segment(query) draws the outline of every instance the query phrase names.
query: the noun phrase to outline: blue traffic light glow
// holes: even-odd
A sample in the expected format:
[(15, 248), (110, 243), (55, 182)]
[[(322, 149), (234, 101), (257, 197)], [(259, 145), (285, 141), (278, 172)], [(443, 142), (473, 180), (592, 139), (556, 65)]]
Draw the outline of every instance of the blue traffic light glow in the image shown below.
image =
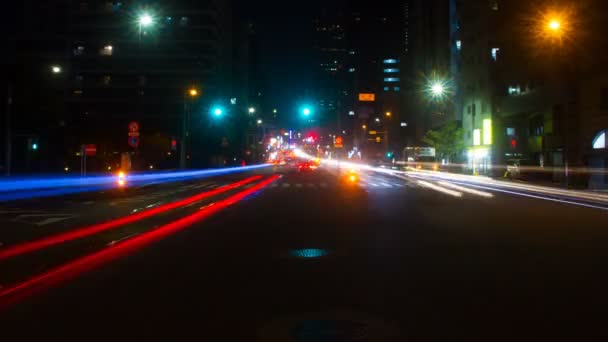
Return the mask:
[(37, 150), (38, 148), (38, 144), (37, 143), (33, 143), (31, 147), (32, 147), (32, 150)]
[(223, 108), (219, 107), (213, 107), (212, 111), (211, 111), (214, 116), (219, 117), (223, 115), (224, 113), (224, 112)]
[[(27, 177), (23, 178), (10, 178), (0, 181), (0, 201), (6, 201), (20, 199), (55, 196), (72, 193), (98, 191), (104, 188), (116, 188), (117, 175), (95, 175), (86, 177), (73, 176), (69, 177), (61, 176), (50, 176), (42, 178)], [(240, 167), (171, 172), (152, 172), (130, 173), (126, 178), (127, 182), (130, 186), (135, 185), (147, 184), (151, 182), (160, 183), (191, 179), (203, 178), (242, 172), (269, 167), (270, 163)]]

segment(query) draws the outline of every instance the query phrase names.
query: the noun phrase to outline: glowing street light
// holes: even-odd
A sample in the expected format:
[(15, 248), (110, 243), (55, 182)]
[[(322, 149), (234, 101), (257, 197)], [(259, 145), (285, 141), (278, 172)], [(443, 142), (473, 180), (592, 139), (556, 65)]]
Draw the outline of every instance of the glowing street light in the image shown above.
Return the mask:
[(392, 115), (393, 114), (389, 111), (388, 111), (385, 113), (386, 117), (391, 117)]
[(433, 96), (437, 97), (441, 97), (444, 94), (445, 90), (444, 86), (441, 83), (437, 82), (431, 86), (431, 91)]
[(223, 111), (221, 107), (214, 107), (212, 111), (213, 114), (217, 117), (219, 117), (223, 115)]
[(189, 89), (188, 93), (190, 97), (194, 97), (198, 96), (199, 93), (197, 89), (196, 88), (192, 88), (190, 89)]
[(304, 108), (303, 108), (302, 112), (304, 116), (310, 116), (311, 112), (310, 108), (306, 107)]
[(547, 26), (549, 30), (556, 31), (560, 30), (561, 26), (561, 22), (557, 19), (554, 19), (550, 21)]
[(56, 74), (61, 73), (62, 69), (61, 67), (57, 65), (53, 65), (52, 67), (51, 65), (51, 69), (52, 73)]
[(149, 14), (145, 13), (141, 15), (140, 15), (138, 19), (138, 22), (141, 27), (147, 27), (153, 24), (153, 19)]
[(254, 107), (249, 107), (248, 109), (248, 113), (250, 114), (254, 114), (256, 110), (255, 109)]
[(367, 129), (367, 125), (363, 124), (361, 127), (363, 128), (361, 129), (365, 129), (363, 130)]
[(262, 119), (258, 119), (257, 122), (258, 125), (261, 125), (263, 123)]

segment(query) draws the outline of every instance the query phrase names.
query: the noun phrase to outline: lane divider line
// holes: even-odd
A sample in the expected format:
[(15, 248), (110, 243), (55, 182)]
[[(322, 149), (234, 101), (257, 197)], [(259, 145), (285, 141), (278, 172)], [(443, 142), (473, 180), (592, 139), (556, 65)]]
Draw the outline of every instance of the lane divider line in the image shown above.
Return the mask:
[(123, 241), (90, 254), (80, 257), (35, 276), (25, 281), (0, 290), (0, 310), (6, 309), (34, 293), (62, 283), (94, 268), (132, 253), (150, 245), (193, 225), (222, 210), (239, 202), (269, 185), (281, 177), (275, 174), (252, 187), (203, 208), (195, 213)]
[(232, 183), (216, 189), (208, 191), (177, 201), (154, 208), (135, 213), (130, 215), (99, 224), (96, 224), (79, 228), (66, 232), (42, 238), (37, 240), (25, 242), (0, 249), (0, 261), (30, 253), (59, 244), (89, 236), (108, 230), (117, 228), (124, 225), (139, 221), (164, 212), (180, 207), (186, 206), (201, 200), (207, 198), (223, 193), (261, 179), (263, 176), (254, 176), (238, 182)]

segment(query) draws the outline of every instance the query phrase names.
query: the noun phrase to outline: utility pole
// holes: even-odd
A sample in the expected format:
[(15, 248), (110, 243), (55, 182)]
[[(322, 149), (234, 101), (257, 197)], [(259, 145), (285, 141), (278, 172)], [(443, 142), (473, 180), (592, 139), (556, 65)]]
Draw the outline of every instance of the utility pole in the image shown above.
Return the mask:
[(185, 169), (186, 167), (186, 151), (187, 129), (187, 115), (188, 109), (187, 98), (185, 98), (184, 101), (184, 106), (182, 118), (181, 140), (180, 153), (180, 169)]
[(11, 176), (12, 143), (11, 120), (12, 92), (12, 88), (9, 82), (7, 90), (7, 98), (5, 120), (5, 127), (6, 139), (5, 146), (6, 144), (5, 159), (5, 170), (6, 176)]

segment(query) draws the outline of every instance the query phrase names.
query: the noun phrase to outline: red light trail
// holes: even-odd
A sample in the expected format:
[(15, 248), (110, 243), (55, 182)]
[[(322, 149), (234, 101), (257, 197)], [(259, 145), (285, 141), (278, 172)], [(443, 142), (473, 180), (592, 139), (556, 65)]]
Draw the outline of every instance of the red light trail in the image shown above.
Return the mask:
[(185, 206), (209, 197), (217, 195), (242, 186), (260, 179), (262, 176), (254, 176), (238, 182), (232, 183), (216, 189), (198, 194), (175, 202), (170, 203), (154, 208), (106, 222), (76, 229), (63, 233), (7, 247), (0, 250), (0, 261), (21, 255), (34, 252), (51, 246), (96, 234), (107, 230), (112, 229), (144, 219), (179, 207)]
[(225, 199), (208, 206), (191, 215), (182, 218), (132, 238), (123, 242), (73, 260), (22, 282), (6, 288), (0, 291), (0, 309), (5, 309), (37, 291), (56, 285), (66, 281), (103, 264), (127, 255), (180, 231), (242, 200), (277, 180), (280, 176), (274, 175), (248, 189), (242, 191)]

